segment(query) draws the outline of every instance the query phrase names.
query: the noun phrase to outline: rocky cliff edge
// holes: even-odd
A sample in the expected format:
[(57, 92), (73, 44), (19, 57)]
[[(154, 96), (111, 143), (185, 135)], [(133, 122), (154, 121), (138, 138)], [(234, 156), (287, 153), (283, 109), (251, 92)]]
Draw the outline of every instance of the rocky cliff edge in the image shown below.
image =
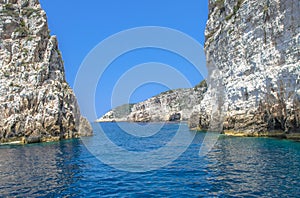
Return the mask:
[(199, 112), (195, 112), (191, 124), (194, 128), (207, 129), (213, 120), (212, 107), (221, 106), (219, 113), (223, 120), (221, 124), (227, 134), (247, 136), (292, 136), (300, 133), (300, 11), (300, 0), (264, 0), (260, 1), (252, 0), (209, 0), (209, 17), (205, 33), (206, 39), (205, 48), (210, 81), (214, 82), (222, 79), (218, 89), (211, 82), (207, 93), (213, 93), (221, 97), (213, 98), (213, 94), (206, 94), (199, 106)]
[(28, 143), (66, 139), (82, 136), (91, 135), (92, 129), (88, 121), (81, 116), (75, 95), (65, 80), (64, 68), (56, 37), (50, 35), (45, 12), (41, 7), (38, 0), (0, 0), (0, 108), (0, 142), (21, 141), (24, 143)]

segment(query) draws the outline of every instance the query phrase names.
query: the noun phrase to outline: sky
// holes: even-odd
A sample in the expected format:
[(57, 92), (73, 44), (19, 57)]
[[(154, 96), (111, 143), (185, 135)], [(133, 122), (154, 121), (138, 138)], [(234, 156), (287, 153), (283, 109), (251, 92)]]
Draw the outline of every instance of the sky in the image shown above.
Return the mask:
[[(87, 0), (83, 1), (59, 0), (40, 0), (42, 8), (46, 11), (50, 31), (52, 35), (56, 35), (58, 39), (59, 45), (65, 65), (66, 80), (73, 88), (75, 82), (76, 76), (79, 69), (89, 53), (98, 45), (106, 39), (120, 32), (133, 28), (137, 28), (145, 26), (155, 26), (171, 28), (181, 32), (196, 40), (199, 44), (204, 45), (204, 32), (208, 14), (208, 2), (204, 0)], [(95, 98), (95, 109), (98, 118), (113, 107), (124, 103), (124, 100), (115, 101), (112, 105), (112, 94), (115, 94), (119, 99), (123, 97), (122, 93), (113, 93), (114, 87), (120, 79), (126, 72), (140, 64), (152, 62), (160, 63), (169, 65), (177, 70), (187, 78), (191, 86), (193, 86), (199, 83), (203, 78), (191, 63), (179, 55), (167, 50), (152, 48), (141, 48), (125, 53), (114, 60), (100, 77), (94, 94)], [(155, 80), (151, 83), (145, 81), (145, 83), (133, 90), (130, 96), (126, 96), (131, 104), (142, 101), (150, 97), (172, 88), (181, 88), (190, 86), (185, 86), (181, 87), (180, 83), (174, 87), (164, 85), (160, 82)], [(152, 74), (164, 72), (159, 69), (153, 70)], [(139, 77), (146, 79), (146, 74), (142, 72)], [(85, 114), (84, 106), (79, 102), (81, 110)], [(162, 76), (171, 77), (168, 73), (164, 73)], [(84, 115), (91, 119), (93, 116)]]

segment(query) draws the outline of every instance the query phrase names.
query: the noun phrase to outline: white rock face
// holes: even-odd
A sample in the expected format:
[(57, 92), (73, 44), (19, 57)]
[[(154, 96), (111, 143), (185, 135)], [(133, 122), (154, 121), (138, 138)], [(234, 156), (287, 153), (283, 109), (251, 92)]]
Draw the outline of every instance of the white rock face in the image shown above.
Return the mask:
[[(66, 82), (63, 63), (55, 36), (50, 36), (47, 24), (46, 14), (41, 8), (38, 0), (0, 0), (0, 112), (0, 141), (3, 142), (17, 140), (21, 140), (26, 143), (43, 141), (47, 141), (77, 137), (81, 135), (92, 135), (91, 126), (81, 117), (79, 108), (74, 93)], [(79, 126), (81, 122), (86, 126)], [(79, 131), (80, 127), (85, 130)]]
[(212, 109), (217, 106), (223, 111), (216, 117), (223, 118), (222, 125), (227, 132), (240, 133), (247, 135), (271, 135), (280, 132), (285, 133), (300, 132), (300, 19), (300, 5), (299, 0), (265, 0), (261, 1), (251, 0), (209, 0), (209, 17), (205, 34), (206, 38), (205, 47), (210, 75), (210, 82), (222, 79), (218, 87), (210, 83), (207, 93), (203, 100), (198, 107), (198, 114), (196, 111), (193, 115), (200, 118), (190, 122), (193, 128), (207, 129), (212, 120)]
[(189, 89), (182, 89), (172, 90), (165, 92), (139, 103), (130, 105), (124, 105), (116, 108), (110, 111), (100, 118), (97, 122), (109, 122), (114, 121), (118, 122), (122, 121), (139, 122), (148, 122), (171, 121), (186, 121), (190, 118), (193, 109), (195, 105), (199, 104), (203, 97), (203, 96), (207, 89), (206, 82), (204, 81), (197, 86), (197, 87)]

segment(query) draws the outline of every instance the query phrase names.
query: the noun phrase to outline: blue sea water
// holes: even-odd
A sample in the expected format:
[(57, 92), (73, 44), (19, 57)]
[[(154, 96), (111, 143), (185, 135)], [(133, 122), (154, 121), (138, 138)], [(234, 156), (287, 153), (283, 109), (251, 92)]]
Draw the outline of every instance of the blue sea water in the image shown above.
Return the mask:
[[(300, 143), (291, 141), (268, 138), (244, 138), (220, 136), (213, 148), (207, 155), (199, 156), (199, 149), (206, 134), (202, 132), (195, 133), (187, 130), (178, 131), (189, 136), (195, 136), (190, 146), (179, 158), (162, 168), (145, 172), (129, 172), (116, 169), (99, 161), (87, 148), (96, 140), (99, 132), (95, 131), (95, 137), (89, 137), (83, 140), (79, 139), (58, 142), (27, 145), (8, 145), (0, 146), (0, 197), (97, 197), (143, 197), (147, 196), (160, 197), (230, 197), (234, 196), (241, 197), (300, 197)], [(148, 151), (164, 147), (174, 136), (180, 124), (167, 124), (156, 134), (149, 137), (142, 137), (138, 138), (128, 134), (118, 127), (117, 123), (103, 123), (102, 126), (111, 140), (117, 145), (131, 151)], [(116, 153), (111, 153), (120, 163), (123, 159)]]

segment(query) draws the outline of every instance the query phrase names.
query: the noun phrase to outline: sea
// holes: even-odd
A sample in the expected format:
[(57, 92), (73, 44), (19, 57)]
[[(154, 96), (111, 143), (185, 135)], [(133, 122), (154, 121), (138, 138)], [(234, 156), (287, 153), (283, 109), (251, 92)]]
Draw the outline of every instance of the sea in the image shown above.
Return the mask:
[[(57, 142), (42, 143), (26, 145), (0, 145), (0, 197), (300, 197), (300, 142), (270, 138), (236, 137), (230, 137), (218, 134), (214, 141), (207, 141), (209, 133), (203, 132), (195, 132), (188, 130), (186, 123), (147, 123), (142, 124), (130, 123), (93, 123), (94, 136)], [(203, 151), (203, 146), (208, 143), (209, 148)]]

